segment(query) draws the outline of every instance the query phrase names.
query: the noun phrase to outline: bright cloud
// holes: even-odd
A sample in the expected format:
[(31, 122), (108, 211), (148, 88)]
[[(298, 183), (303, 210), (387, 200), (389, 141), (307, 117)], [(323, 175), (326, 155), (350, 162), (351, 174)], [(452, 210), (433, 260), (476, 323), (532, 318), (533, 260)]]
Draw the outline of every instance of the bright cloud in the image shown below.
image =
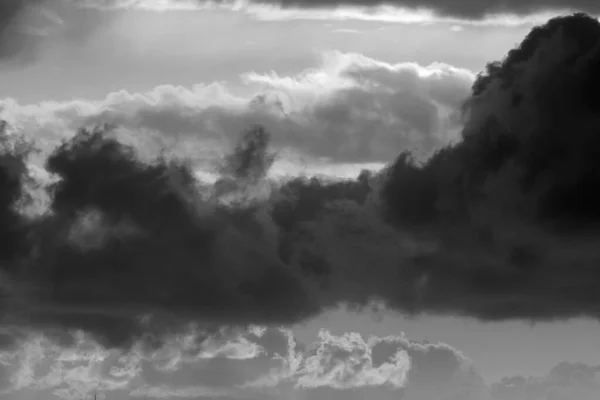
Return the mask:
[(390, 64), (353, 53), (330, 52), (325, 55), (322, 64), (293, 76), (282, 76), (274, 72), (268, 73), (249, 72), (240, 78), (255, 93), (246, 97), (234, 94), (224, 82), (196, 85), (190, 88), (168, 85), (161, 85), (146, 93), (115, 92), (98, 101), (82, 99), (63, 102), (50, 101), (26, 106), (8, 98), (0, 102), (1, 115), (18, 131), (35, 138), (39, 145), (49, 149), (84, 125), (111, 123), (133, 132), (139, 139), (166, 145), (175, 146), (183, 155), (202, 162), (206, 170), (211, 170), (211, 161), (219, 158), (224, 146), (231, 146), (248, 126), (257, 123), (264, 125), (272, 134), (272, 145), (281, 153), (275, 171), (308, 162), (334, 165), (389, 162), (402, 150), (413, 150), (425, 154), (458, 138), (460, 125), (455, 112), (468, 95), (474, 76), (472, 72), (441, 63), (423, 66), (413, 63)]

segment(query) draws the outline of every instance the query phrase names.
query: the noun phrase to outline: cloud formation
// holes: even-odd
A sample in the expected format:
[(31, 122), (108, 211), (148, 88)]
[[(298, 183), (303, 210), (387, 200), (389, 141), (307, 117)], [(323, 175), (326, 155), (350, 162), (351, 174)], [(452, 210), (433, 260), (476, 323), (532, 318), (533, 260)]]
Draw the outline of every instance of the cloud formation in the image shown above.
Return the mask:
[(0, 389), (15, 396), (36, 392), (49, 398), (81, 398), (96, 393), (112, 398), (120, 396), (159, 398), (207, 398), (274, 399), (293, 395), (316, 400), (325, 395), (334, 398), (361, 398), (366, 395), (375, 400), (401, 395), (408, 400), (416, 400), (437, 393), (440, 400), (448, 400), (457, 395), (468, 396), (481, 393), (487, 388), (468, 359), (449, 345), (413, 342), (402, 335), (364, 338), (354, 332), (337, 336), (323, 329), (313, 343), (299, 344), (291, 331), (281, 328), (253, 327), (247, 330), (222, 332), (211, 334), (192, 329), (183, 334), (171, 336), (160, 348), (150, 350), (139, 344), (129, 351), (106, 350), (84, 335), (76, 334), (71, 345), (65, 346), (50, 337), (30, 336), (23, 339), (19, 350), (4, 355), (4, 364), (7, 380)]
[[(223, 159), (214, 184), (197, 179), (196, 159), (166, 150), (150, 151), (142, 136), (131, 136), (132, 128), (83, 130), (51, 151), (44, 164), (53, 181), (46, 181), (47, 213), (32, 218), (15, 199), (27, 175), (25, 169), (2, 166), (7, 193), (16, 193), (2, 202), (3, 214), (11, 217), (25, 247), (22, 254), (9, 254), (2, 263), (2, 309), (6, 310), (11, 324), (42, 330), (56, 328), (85, 330), (108, 346), (126, 347), (150, 332), (160, 338), (192, 321), (208, 327), (293, 324), (343, 303), (360, 308), (377, 300), (393, 311), (415, 315), (426, 313), (470, 316), (483, 320), (543, 320), (600, 315), (597, 265), (598, 251), (597, 103), (595, 96), (600, 24), (589, 16), (580, 14), (554, 19), (535, 29), (501, 62), (491, 63), (475, 82), (470, 98), (464, 103), (462, 140), (441, 148), (423, 163), (414, 162), (405, 146), (397, 145), (400, 156), (380, 173), (363, 172), (355, 179), (288, 178), (272, 179), (268, 172), (277, 143), (277, 126), (249, 126), (238, 145)], [(324, 75), (307, 74), (311, 79), (283, 80), (273, 75), (260, 78), (281, 89), (296, 87), (297, 101), (330, 92), (330, 86), (346, 88), (348, 75), (367, 87), (403, 88), (410, 93), (427, 93), (440, 104), (455, 104), (461, 97), (438, 75), (397, 69), (362, 58), (350, 57), (354, 65), (336, 80), (317, 80)], [(412, 95), (392, 109), (423, 131), (429, 130), (430, 114), (412, 113)], [(335, 122), (355, 104), (346, 98), (349, 105), (325, 114)], [(288, 106), (273, 99), (270, 110), (284, 117)], [(7, 159), (22, 161), (24, 157), (6, 149)], [(309, 143), (291, 141), (293, 148), (310, 149)], [(338, 141), (357, 137), (352, 131)]]
[(578, 363), (561, 362), (542, 377), (507, 377), (489, 385), (485, 383), (470, 360), (458, 350), (446, 344), (412, 341), (403, 334), (381, 337), (364, 337), (351, 331), (338, 336), (324, 329), (309, 343), (300, 343), (291, 331), (283, 328), (253, 326), (248, 329), (208, 332), (192, 327), (181, 333), (169, 336), (160, 347), (152, 348), (138, 341), (130, 350), (107, 350), (85, 334), (76, 333), (68, 344), (50, 335), (24, 334), (17, 349), (0, 353), (0, 399), (26, 398), (67, 399), (91, 398), (95, 394), (104, 399), (130, 398), (259, 399), (267, 400), (284, 398), (323, 399), (363, 399), (384, 400), (396, 398), (407, 400), (519, 400), (596, 399), (600, 391), (600, 367)]

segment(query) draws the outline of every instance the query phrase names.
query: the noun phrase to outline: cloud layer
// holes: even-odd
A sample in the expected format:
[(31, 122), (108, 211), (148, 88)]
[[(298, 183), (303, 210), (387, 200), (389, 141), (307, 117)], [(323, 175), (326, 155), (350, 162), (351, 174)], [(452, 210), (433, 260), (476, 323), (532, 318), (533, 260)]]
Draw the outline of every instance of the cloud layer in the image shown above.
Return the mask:
[(86, 0), (84, 6), (106, 9), (127, 9), (134, 8), (163, 11), (168, 10), (193, 10), (218, 6), (235, 10), (245, 10), (255, 15), (268, 18), (277, 15), (283, 16), (288, 11), (310, 18), (319, 17), (318, 13), (302, 13), (307, 10), (312, 11), (329, 10), (328, 18), (336, 18), (334, 10), (338, 10), (337, 17), (369, 19), (369, 13), (373, 19), (392, 20), (399, 22), (424, 22), (428, 20), (438, 20), (471, 22), (482, 21), (501, 15), (517, 17), (529, 16), (551, 12), (572, 12), (576, 11), (596, 14), (600, 13), (600, 7), (596, 3), (585, 0), (567, 1), (535, 0), (522, 1), (514, 0), (507, 1), (495, 0), (478, 1), (474, 0), (463, 0), (451, 2), (439, 0), (324, 0), (320, 1), (296, 0), (253, 0), (208, 2), (204, 0), (118, 0), (101, 1)]

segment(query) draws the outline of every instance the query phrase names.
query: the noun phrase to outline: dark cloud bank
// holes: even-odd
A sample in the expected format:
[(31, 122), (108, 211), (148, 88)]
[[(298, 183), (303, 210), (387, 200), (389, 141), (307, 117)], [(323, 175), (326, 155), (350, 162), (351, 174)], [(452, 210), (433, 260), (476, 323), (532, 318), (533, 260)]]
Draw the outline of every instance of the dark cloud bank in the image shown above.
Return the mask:
[(263, 0), (256, 2), (280, 5), (286, 7), (306, 7), (310, 8), (344, 6), (393, 6), (412, 9), (429, 9), (442, 16), (470, 19), (481, 19), (489, 15), (498, 14), (507, 14), (526, 15), (546, 11), (556, 11), (575, 10), (595, 14), (600, 13), (600, 4), (592, 0), (481, 0), (459, 0), (455, 1), (439, 0)]
[(464, 109), (463, 140), (441, 150), (421, 165), (404, 152), (380, 174), (362, 173), (356, 180), (338, 181), (297, 178), (275, 183), (266, 177), (274, 158), (269, 149), (269, 132), (251, 126), (232, 153), (223, 159), (222, 178), (213, 185), (202, 184), (194, 175), (191, 163), (166, 156), (150, 157), (139, 147), (128, 146), (119, 131), (104, 127), (83, 131), (54, 150), (46, 162), (46, 169), (58, 179), (44, 188), (51, 200), (44, 215), (30, 213), (27, 201), (40, 196), (27, 170), (28, 147), (19, 143), (3, 129), (0, 169), (0, 309), (6, 323), (38, 329), (77, 328), (91, 332), (110, 345), (124, 346), (143, 332), (162, 332), (192, 321), (212, 326), (295, 323), (341, 303), (361, 307), (376, 299), (396, 311), (415, 315), (426, 313), (470, 316), (484, 321), (518, 319), (534, 321), (584, 316), (600, 318), (600, 122), (599, 113), (600, 23), (583, 13), (554, 19), (535, 29), (500, 62), (491, 63), (476, 81)]
[[(529, 15), (540, 12), (551, 11), (578, 11), (593, 14), (600, 14), (600, 4), (593, 0), (454, 0), (450, 1), (444, 0), (251, 0), (249, 3), (273, 5), (288, 8), (307, 8), (311, 9), (355, 6), (362, 7), (393, 6), (398, 8), (419, 9), (424, 9), (433, 11), (440, 16), (463, 19), (479, 20), (494, 14)], [(83, 4), (95, 7), (111, 8), (128, 5), (127, 0), (80, 0)], [(172, 4), (183, 3), (191, 3), (187, 0), (171, 0)], [(193, 0), (199, 4), (205, 4), (207, 0)], [(220, 0), (219, 3), (233, 3), (228, 0)]]

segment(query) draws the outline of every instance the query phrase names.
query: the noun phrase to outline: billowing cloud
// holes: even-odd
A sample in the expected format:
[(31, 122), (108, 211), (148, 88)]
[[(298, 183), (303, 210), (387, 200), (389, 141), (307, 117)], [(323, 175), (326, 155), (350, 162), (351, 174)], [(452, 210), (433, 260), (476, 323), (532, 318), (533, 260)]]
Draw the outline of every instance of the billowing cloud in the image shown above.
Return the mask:
[[(424, 303), (437, 310), (456, 308), (451, 303), (461, 303), (463, 313), (486, 319), (501, 319), (509, 317), (550, 318), (571, 315), (598, 316), (596, 282), (597, 234), (596, 152), (598, 147), (596, 131), (598, 124), (592, 92), (597, 85), (593, 73), (598, 61), (598, 21), (583, 14), (553, 20), (533, 30), (502, 62), (492, 63), (474, 85), (474, 94), (466, 106), (466, 120), (462, 142), (441, 151), (422, 167), (417, 167), (406, 157), (400, 157), (389, 170), (390, 179), (382, 191), (387, 218), (403, 229), (410, 226), (420, 230), (427, 225), (424, 235), (448, 235), (437, 252), (422, 258), (414, 269), (414, 280), (421, 282), (413, 300), (417, 309)], [(414, 194), (410, 197), (404, 195), (408, 189)]]
[(46, 102), (34, 105), (21, 105), (13, 100), (4, 100), (0, 105), (4, 109), (3, 117), (13, 125), (53, 146), (69, 132), (73, 132), (83, 124), (111, 123), (133, 130), (160, 134), (161, 140), (179, 143), (179, 151), (185, 149), (188, 156), (204, 160), (213, 159), (223, 151), (223, 143), (233, 145), (239, 133), (251, 125), (259, 123), (272, 133), (271, 144), (274, 148), (292, 151), (300, 156), (327, 159), (331, 162), (388, 162), (394, 158), (399, 148), (414, 149), (425, 154), (459, 137), (459, 127), (454, 114), (467, 96), (475, 75), (469, 71), (438, 63), (427, 66), (410, 63), (390, 64), (352, 53), (331, 52), (324, 55), (321, 65), (294, 76), (253, 73), (244, 74), (242, 80), (254, 94), (247, 97), (233, 95), (224, 82), (187, 88), (165, 85), (144, 93), (115, 92), (100, 101)]

